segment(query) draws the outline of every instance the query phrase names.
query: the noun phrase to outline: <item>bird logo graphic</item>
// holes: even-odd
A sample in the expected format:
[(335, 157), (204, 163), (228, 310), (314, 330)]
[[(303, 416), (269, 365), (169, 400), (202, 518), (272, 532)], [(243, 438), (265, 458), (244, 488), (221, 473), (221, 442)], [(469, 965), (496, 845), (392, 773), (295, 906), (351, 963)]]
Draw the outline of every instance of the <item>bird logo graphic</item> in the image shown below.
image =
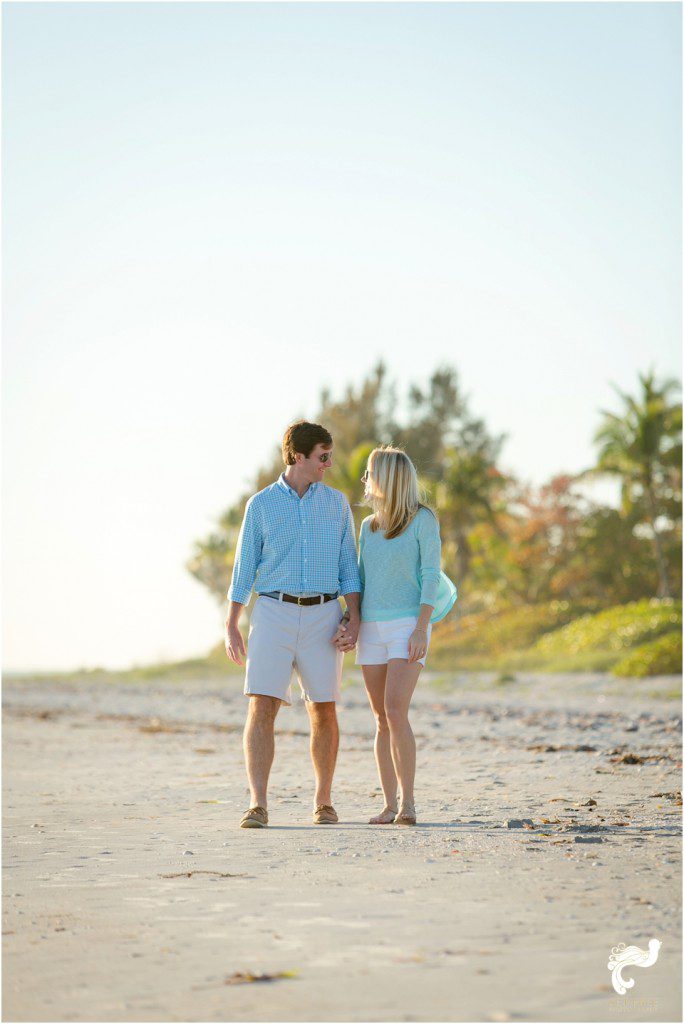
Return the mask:
[(612, 948), (607, 967), (612, 973), (612, 983), (615, 990), (619, 995), (625, 995), (627, 990), (633, 987), (635, 983), (633, 978), (623, 979), (622, 972), (628, 966), (650, 967), (657, 961), (662, 942), (654, 938), (649, 941), (647, 952), (634, 944), (626, 947), (624, 942)]

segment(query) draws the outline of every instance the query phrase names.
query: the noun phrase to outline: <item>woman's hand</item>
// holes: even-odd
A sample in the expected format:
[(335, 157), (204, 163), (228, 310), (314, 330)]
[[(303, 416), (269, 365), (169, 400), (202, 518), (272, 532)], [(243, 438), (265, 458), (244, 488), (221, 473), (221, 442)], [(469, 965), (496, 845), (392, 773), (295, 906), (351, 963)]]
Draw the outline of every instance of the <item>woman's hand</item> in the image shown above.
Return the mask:
[(338, 627), (337, 631), (332, 640), (334, 645), (338, 646), (346, 631), (348, 620), (342, 619)]
[(360, 626), (360, 622), (356, 619), (352, 620), (343, 618), (340, 623), (337, 631), (332, 641), (336, 648), (344, 653), (351, 650), (355, 647)]
[(427, 630), (417, 627), (415, 628), (408, 641), (409, 653), (408, 663), (413, 663), (424, 657), (427, 651), (428, 642), (427, 641)]

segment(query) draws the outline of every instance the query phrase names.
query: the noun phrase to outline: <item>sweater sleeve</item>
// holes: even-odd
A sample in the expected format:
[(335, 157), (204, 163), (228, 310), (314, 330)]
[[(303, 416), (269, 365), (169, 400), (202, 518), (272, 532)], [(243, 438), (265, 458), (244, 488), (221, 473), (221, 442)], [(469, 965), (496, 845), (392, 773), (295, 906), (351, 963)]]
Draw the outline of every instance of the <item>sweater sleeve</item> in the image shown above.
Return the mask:
[(417, 524), (417, 535), (419, 547), (421, 596), (420, 603), (436, 607), (441, 568), (441, 543), (438, 520), (430, 511), (420, 512)]
[(362, 596), (365, 589), (365, 576), (364, 553), (364, 545), (366, 530), (366, 523), (365, 519), (361, 526), (359, 537), (359, 555), (358, 564), (361, 589)]
[(355, 541), (354, 521), (349, 503), (345, 501), (344, 514), (344, 525), (339, 558), (339, 590), (343, 596), (349, 593), (357, 593), (361, 591)]

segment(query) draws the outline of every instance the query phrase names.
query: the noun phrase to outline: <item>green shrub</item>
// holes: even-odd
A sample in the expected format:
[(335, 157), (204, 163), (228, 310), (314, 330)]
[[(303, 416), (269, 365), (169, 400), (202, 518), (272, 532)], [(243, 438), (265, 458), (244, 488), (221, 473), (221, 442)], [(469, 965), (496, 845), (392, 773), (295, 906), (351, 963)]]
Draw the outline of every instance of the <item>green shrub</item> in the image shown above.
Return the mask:
[(591, 651), (609, 651), (618, 654), (624, 650), (636, 647), (682, 628), (681, 602), (652, 599), (635, 602), (605, 610), (595, 615), (585, 615), (563, 627), (539, 638), (533, 649), (540, 654), (550, 656), (557, 654), (573, 655)]
[(618, 662), (611, 670), (614, 675), (638, 677), (679, 674), (682, 670), (682, 634), (678, 631), (669, 633), (636, 648)]
[(490, 658), (526, 649), (541, 635), (557, 629), (588, 610), (588, 604), (577, 605), (566, 601), (553, 601), (542, 604), (516, 607), (496, 612), (481, 612), (459, 617), (451, 616), (435, 628), (431, 643), (431, 651), (454, 657), (484, 655)]

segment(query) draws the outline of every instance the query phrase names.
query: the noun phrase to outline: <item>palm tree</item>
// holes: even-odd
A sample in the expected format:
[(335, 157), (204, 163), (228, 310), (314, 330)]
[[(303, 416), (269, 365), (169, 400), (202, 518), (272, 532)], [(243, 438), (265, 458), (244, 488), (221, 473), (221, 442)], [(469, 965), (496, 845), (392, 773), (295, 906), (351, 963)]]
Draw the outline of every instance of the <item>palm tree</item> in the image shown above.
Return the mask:
[(661, 531), (666, 505), (681, 509), (682, 403), (670, 399), (673, 394), (680, 391), (680, 382), (668, 378), (658, 385), (652, 368), (647, 374), (638, 374), (642, 393), (635, 399), (612, 384), (624, 403), (622, 415), (602, 410), (604, 419), (592, 439), (600, 447), (596, 466), (581, 475), (588, 476), (607, 474), (621, 477), (621, 501), (623, 516), (636, 516), (647, 524), (653, 544), (658, 576), (658, 598), (670, 598), (668, 566), (663, 547)]

